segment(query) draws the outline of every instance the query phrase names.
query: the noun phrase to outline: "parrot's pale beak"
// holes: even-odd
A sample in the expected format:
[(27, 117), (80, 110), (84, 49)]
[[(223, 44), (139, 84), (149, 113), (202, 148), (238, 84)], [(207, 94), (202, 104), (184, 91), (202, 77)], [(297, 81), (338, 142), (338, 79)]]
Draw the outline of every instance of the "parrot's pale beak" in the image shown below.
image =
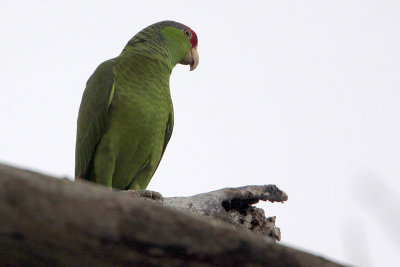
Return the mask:
[(196, 46), (192, 48), (191, 48), (189, 52), (186, 55), (180, 62), (180, 64), (186, 65), (190, 64), (190, 71), (193, 71), (198, 66), (199, 62), (199, 55), (197, 50), (197, 46)]

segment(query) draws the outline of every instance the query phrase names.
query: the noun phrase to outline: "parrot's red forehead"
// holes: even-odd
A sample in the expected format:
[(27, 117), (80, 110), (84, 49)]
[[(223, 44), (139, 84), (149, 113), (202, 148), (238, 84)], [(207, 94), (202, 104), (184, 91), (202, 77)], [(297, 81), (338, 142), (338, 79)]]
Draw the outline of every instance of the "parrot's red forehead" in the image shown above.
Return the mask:
[(193, 30), (189, 28), (191, 30), (192, 34), (192, 36), (190, 40), (192, 44), (192, 47), (196, 47), (198, 44), (198, 40), (197, 35)]

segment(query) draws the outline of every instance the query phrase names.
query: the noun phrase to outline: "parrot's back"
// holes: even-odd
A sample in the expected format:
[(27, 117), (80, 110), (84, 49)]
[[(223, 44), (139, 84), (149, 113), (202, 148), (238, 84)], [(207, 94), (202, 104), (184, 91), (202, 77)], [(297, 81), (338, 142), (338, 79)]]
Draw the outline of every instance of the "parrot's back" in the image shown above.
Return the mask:
[(83, 97), (78, 118), (77, 144), (76, 151), (76, 176), (115, 188), (122, 189), (145, 189), (158, 166), (172, 132), (173, 123), (172, 103), (169, 90), (169, 79), (170, 71), (153, 59), (139, 55), (129, 55), (116, 58), (105, 62), (100, 65), (88, 81)]

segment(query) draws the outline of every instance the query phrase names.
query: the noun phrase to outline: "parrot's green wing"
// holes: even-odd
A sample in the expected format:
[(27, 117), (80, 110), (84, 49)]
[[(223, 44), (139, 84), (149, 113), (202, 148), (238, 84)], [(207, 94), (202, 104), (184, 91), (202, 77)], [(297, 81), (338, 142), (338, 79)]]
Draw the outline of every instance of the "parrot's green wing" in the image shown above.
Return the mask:
[(162, 152), (161, 157), (162, 157), (164, 153), (168, 143), (172, 135), (173, 128), (174, 124), (174, 115), (173, 108), (171, 105), (171, 110), (170, 112), (168, 121), (165, 133), (164, 139), (164, 143)]
[(108, 109), (112, 99), (114, 91), (114, 77), (113, 70), (115, 62), (115, 58), (101, 63), (87, 82), (85, 91), (84, 92), (81, 105), (79, 110), (78, 121), (75, 161), (75, 177), (90, 179), (92, 164), (92, 159), (97, 145), (103, 135), (108, 114)]

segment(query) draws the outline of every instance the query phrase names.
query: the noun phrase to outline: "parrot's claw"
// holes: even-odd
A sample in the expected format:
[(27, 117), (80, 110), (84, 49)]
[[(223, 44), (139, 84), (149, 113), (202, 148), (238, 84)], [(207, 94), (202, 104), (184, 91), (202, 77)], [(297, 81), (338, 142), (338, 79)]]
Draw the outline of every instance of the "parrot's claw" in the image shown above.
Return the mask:
[(129, 194), (135, 197), (146, 198), (148, 198), (156, 201), (163, 202), (163, 198), (161, 194), (159, 192), (147, 190), (124, 190), (118, 192)]

